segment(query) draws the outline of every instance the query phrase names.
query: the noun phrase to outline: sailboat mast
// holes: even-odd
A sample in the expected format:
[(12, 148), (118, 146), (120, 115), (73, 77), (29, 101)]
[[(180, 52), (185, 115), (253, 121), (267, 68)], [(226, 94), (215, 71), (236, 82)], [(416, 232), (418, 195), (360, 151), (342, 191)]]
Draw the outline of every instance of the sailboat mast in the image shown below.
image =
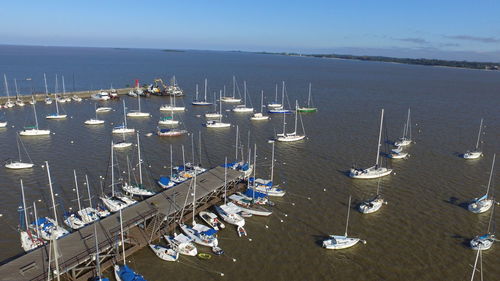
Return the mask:
[(233, 74), (233, 96), (231, 97), (235, 98), (235, 94), (236, 82), (235, 76)]
[(20, 182), (22, 194), (22, 198), (23, 206), (24, 216), (26, 231), (28, 231), (28, 222), (26, 206), (25, 197), (24, 188), (22, 179), (20, 179)]
[(36, 201), (33, 201), (34, 215), (35, 225), (36, 229), (36, 233), (38, 237), (40, 237), (39, 232), (38, 234), (39, 228), (37, 218), (38, 218), (37, 216)]
[(194, 166), (195, 162), (195, 154), (194, 150), (195, 152), (194, 145), (194, 134), (191, 134), (191, 148), (192, 152), (191, 150), (192, 156), (192, 163)]
[(297, 133), (297, 129), (298, 115), (298, 102), (296, 99), (295, 112), (295, 122), (294, 133)]
[(140, 113), (141, 111), (141, 106), (140, 99), (140, 95), (138, 95), (138, 109)]
[(58, 225), (58, 221), (56, 207), (54, 195), (53, 190), (50, 173), (50, 169), (49, 166), (48, 161), (45, 161), (46, 169), (47, 167), (47, 172), (49, 183), (49, 185), (51, 196), (52, 201), (54, 218), (56, 223), (56, 225)]
[(263, 113), (263, 100), (264, 92), (265, 91), (261, 90), (261, 103), (260, 112)]
[[(220, 93), (219, 104), (219, 122), (222, 122), (222, 96)], [(200, 162), (201, 160), (201, 155), (200, 157)], [(200, 146), (201, 148), (201, 144), (200, 142)], [(200, 136), (201, 138), (201, 135)]]
[(185, 156), (184, 145), (182, 145), (181, 148), (182, 148), (182, 152), (183, 164), (183, 169), (185, 169)]
[(78, 209), (80, 212), (81, 210), (81, 205), (79, 191), (77, 179), (76, 170), (74, 170), (74, 174), (75, 188), (77, 197)]
[(227, 202), (227, 157), (225, 157), (224, 174), (224, 206)]
[(121, 237), (122, 243), (123, 260), (124, 265), (126, 265), (126, 256), (125, 252), (124, 237), (123, 222), (122, 213), (122, 209), (120, 209), (119, 212), (120, 221)]
[(238, 143), (239, 131), (239, 127), (240, 126), (236, 125), (236, 137), (235, 152), (235, 160), (238, 161)]
[(283, 109), (284, 107), (285, 104), (284, 104), (285, 88), (285, 83), (286, 82), (282, 81), (282, 100), (281, 104)]
[(311, 98), (311, 83), (309, 83), (309, 87), (308, 100), (307, 107), (310, 108)]
[(193, 213), (192, 211), (193, 219), (193, 226), (195, 223), (195, 219), (196, 203), (196, 184), (197, 178), (196, 173), (194, 173), (193, 190)]
[(5, 73), (4, 75), (4, 82), (6, 94), (8, 98), (8, 101), (10, 101), (10, 97), (9, 92), (7, 79)]
[(491, 184), (493, 172), (494, 170), (495, 161), (496, 157), (496, 154), (494, 154), (491, 168), (488, 184), (487, 188), (486, 195), (488, 195)]
[(483, 124), (483, 117), (480, 122), (480, 125), (478, 135), (476, 146), (476, 151), (479, 147), (479, 143), (480, 141), (481, 132)]
[(111, 143), (111, 181), (112, 195), (114, 198), (115, 194), (114, 173), (114, 157), (113, 140)]
[(22, 162), (21, 155), (20, 147), (19, 142), (19, 137), (16, 133), (16, 141), (18, 153), (19, 158), (19, 162)]
[(272, 154), (271, 163), (272, 161), (271, 166), (271, 174), (270, 179), (272, 184), (273, 183), (274, 171), (274, 161), (275, 163), (274, 159), (275, 155), (274, 156), (275, 152), (275, 144), (273, 141), (272, 146)]
[(88, 176), (86, 173), (85, 177), (86, 181), (87, 190), (89, 201), (89, 207), (92, 208), (92, 205), (91, 196), (89, 183)]
[(283, 112), (283, 136), (285, 136), (286, 130), (285, 132), (286, 128), (286, 112)]
[(196, 84), (196, 98), (195, 98), (197, 102), (198, 100), (199, 92), (198, 88), (199, 90), (198, 84)]
[(247, 92), (246, 81), (244, 81), (244, 104), (246, 108), (246, 100)]
[(379, 158), (381, 143), (382, 130), (383, 124), (384, 109), (382, 109), (381, 112), (380, 126), (379, 133), (378, 143), (377, 150), (376, 162), (376, 166), (378, 166), (379, 162)]
[(44, 79), (45, 91), (47, 98), (48, 96), (48, 89), (46, 75), (44, 72)]
[(16, 99), (19, 99), (19, 93), (17, 84), (17, 80), (18, 79), (14, 78), (14, 82), (16, 94)]
[(207, 99), (207, 78), (205, 78), (204, 93), (204, 100), (206, 103)]
[(58, 77), (56, 73), (55, 84), (55, 91), (54, 95), (55, 97), (56, 111), (57, 115), (59, 115), (58, 102), (58, 95), (57, 97), (58, 89)]
[[(35, 119), (35, 124), (37, 132), (39, 128), (37, 116), (35, 103), (33, 102), (33, 107)], [(33, 100), (34, 101), (34, 97)]]
[(142, 185), (143, 184), (142, 171), (142, 162), (141, 155), (140, 142), (139, 133), (137, 133), (137, 138), (138, 156), (139, 176), (140, 182), (138, 182)]
[(65, 80), (63, 74), (62, 76), (62, 81), (63, 93), (63, 97), (66, 93), (65, 92)]
[(348, 231), (349, 216), (350, 214), (351, 198), (351, 196), (349, 196), (348, 205), (347, 217), (346, 224), (345, 237), (347, 237)]
[(124, 127), (127, 128), (127, 122), (126, 111), (125, 100), (123, 100), (123, 106), (124, 122)]
[(275, 87), (275, 103), (277, 103), (278, 99), (277, 101), (278, 95), (278, 85), (276, 82)]
[(409, 107), (408, 111), (406, 127), (406, 133), (405, 137), (408, 137), (406, 138), (411, 139), (411, 130), (410, 113), (410, 109)]

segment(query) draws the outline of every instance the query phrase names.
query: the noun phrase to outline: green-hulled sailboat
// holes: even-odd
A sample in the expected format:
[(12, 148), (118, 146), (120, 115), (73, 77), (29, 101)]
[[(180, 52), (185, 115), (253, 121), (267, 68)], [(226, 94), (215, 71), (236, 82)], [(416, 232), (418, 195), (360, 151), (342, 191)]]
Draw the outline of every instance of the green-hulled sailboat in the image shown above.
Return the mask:
[(298, 107), (298, 112), (307, 113), (316, 112), (317, 110), (317, 108), (312, 104), (311, 89), (311, 83), (309, 83), (309, 91), (307, 105), (306, 107)]

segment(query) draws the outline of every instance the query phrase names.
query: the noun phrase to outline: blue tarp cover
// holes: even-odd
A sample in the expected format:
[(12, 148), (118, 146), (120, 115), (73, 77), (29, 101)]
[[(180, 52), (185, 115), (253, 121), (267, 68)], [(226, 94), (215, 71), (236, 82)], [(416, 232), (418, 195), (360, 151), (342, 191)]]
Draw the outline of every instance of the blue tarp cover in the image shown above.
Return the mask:
[(118, 273), (118, 274), (122, 281), (146, 281), (142, 276), (137, 274), (131, 269), (126, 265), (122, 265), (119, 270)]
[(201, 233), (208, 236), (215, 235), (217, 232), (215, 229), (211, 228), (208, 230)]

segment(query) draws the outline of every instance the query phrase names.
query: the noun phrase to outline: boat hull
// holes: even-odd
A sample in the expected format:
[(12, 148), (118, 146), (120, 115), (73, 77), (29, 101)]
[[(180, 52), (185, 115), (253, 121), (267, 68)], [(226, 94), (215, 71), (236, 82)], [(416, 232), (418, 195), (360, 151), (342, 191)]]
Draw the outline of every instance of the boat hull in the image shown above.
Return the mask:
[(19, 132), (19, 135), (24, 136), (37, 136), (50, 135), (50, 130), (31, 129), (28, 129)]

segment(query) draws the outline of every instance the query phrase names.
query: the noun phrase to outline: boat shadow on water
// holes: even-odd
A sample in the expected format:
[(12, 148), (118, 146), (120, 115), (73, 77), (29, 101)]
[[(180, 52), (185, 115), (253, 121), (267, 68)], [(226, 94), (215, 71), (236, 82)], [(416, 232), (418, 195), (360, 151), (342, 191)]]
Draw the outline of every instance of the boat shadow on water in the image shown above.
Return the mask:
[(456, 206), (462, 208), (466, 210), (468, 210), (468, 205), (473, 201), (460, 201), (460, 199), (456, 197), (453, 196), (448, 199), (443, 200), (443, 202)]

